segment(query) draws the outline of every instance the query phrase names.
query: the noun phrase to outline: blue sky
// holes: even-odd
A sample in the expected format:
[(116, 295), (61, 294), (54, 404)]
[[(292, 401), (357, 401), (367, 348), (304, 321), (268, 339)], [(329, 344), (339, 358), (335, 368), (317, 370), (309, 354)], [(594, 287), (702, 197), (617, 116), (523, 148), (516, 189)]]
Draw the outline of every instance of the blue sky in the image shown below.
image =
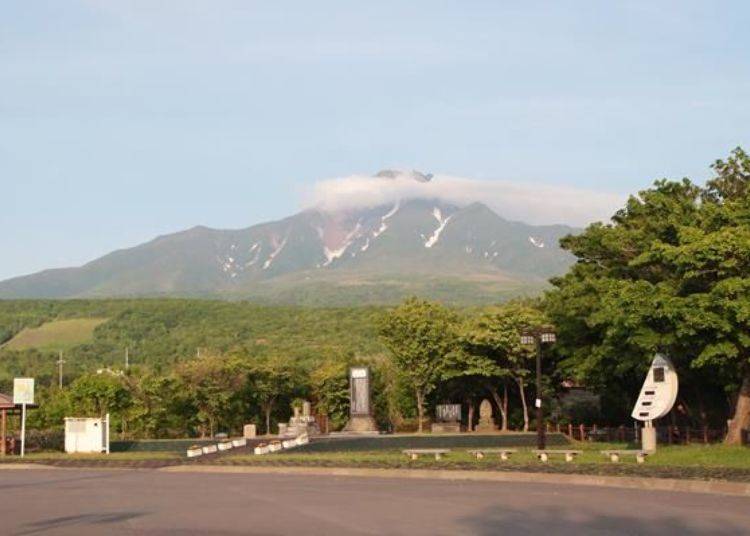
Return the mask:
[(747, 31), (750, 9), (745, 2), (397, 2), (302, 2), (102, 0), (10, 0), (3, 3), (0, 34), (0, 279), (49, 267), (77, 265), (109, 251), (198, 224), (231, 229), (287, 215), (305, 205), (305, 194), (321, 179), (371, 173), (390, 165), (482, 180), (510, 181), (530, 187), (541, 185), (623, 195), (664, 176), (706, 179), (709, 164), (738, 145), (750, 146), (750, 35)]

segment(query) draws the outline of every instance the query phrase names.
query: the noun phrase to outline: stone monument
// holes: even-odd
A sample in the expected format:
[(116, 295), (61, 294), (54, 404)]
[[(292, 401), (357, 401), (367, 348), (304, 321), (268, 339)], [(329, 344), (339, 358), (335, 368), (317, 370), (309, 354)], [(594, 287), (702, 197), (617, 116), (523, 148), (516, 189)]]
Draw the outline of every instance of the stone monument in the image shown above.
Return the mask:
[(245, 424), (243, 428), (243, 437), (247, 439), (256, 437), (257, 433), (256, 425), (254, 424)]
[(296, 406), (293, 407), (293, 415), (287, 424), (279, 423), (279, 436), (286, 437), (297, 437), (304, 434), (311, 435), (320, 435), (320, 431), (317, 423), (315, 419), (311, 414), (311, 405), (309, 401), (303, 401), (302, 407)]
[(459, 433), (461, 430), (461, 404), (440, 404), (436, 406), (436, 420), (431, 426), (431, 433)]
[(370, 402), (370, 370), (366, 367), (352, 367), (349, 374), (350, 384), (350, 418), (343, 432), (358, 433), (377, 433), (378, 429), (373, 417)]
[(479, 414), (479, 421), (475, 430), (478, 432), (483, 432), (496, 431), (497, 427), (493, 419), (493, 410), (490, 400), (485, 399), (480, 403)]

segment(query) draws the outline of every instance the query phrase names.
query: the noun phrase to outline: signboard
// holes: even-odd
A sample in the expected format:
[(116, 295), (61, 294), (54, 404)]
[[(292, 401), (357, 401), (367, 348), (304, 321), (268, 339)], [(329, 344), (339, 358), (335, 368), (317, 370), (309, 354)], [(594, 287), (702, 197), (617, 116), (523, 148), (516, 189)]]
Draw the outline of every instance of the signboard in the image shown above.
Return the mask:
[(436, 418), (437, 422), (446, 423), (461, 422), (461, 404), (440, 404), (436, 406)]
[(34, 378), (14, 378), (13, 403), (17, 405), (34, 405)]
[(631, 414), (632, 418), (641, 421), (651, 421), (663, 417), (671, 411), (678, 395), (678, 378), (673, 364), (665, 355), (656, 354), (642, 387), (639, 397)]

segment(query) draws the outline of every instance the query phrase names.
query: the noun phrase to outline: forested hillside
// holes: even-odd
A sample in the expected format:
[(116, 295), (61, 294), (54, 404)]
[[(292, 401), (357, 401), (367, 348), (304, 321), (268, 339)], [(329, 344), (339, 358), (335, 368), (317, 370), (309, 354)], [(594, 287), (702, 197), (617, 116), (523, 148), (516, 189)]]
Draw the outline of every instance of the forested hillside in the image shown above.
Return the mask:
[[(376, 308), (314, 308), (262, 306), (249, 303), (200, 300), (153, 299), (146, 300), (0, 301), (0, 369), (0, 390), (9, 391), (13, 376), (23, 375), (35, 376), (40, 384), (56, 383), (58, 350), (64, 350), (64, 375), (66, 379), (109, 366), (123, 367), (127, 348), (131, 365), (146, 365), (157, 370), (170, 368), (174, 363), (195, 357), (199, 353), (240, 351), (260, 358), (275, 355), (294, 361), (307, 361), (332, 358), (338, 355), (374, 355), (383, 351), (375, 332), (375, 319), (380, 310)], [(34, 328), (50, 322), (76, 318), (107, 319), (95, 327), (90, 341), (72, 346), (64, 341), (46, 340), (35, 346), (21, 347), (10, 342), (26, 328)]]

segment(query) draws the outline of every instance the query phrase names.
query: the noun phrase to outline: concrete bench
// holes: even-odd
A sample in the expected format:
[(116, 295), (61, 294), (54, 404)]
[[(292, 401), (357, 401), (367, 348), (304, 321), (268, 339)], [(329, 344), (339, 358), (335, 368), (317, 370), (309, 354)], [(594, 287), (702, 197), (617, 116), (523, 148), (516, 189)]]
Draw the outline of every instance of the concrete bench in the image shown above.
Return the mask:
[(501, 459), (505, 461), (509, 460), (511, 454), (516, 453), (517, 449), (488, 448), (487, 448), (485, 449), (476, 449), (468, 450), (468, 452), (474, 455), (478, 459), (484, 458), (486, 454), (499, 454)]
[(566, 462), (572, 462), (576, 456), (582, 453), (582, 450), (535, 450), (534, 452), (537, 456), (539, 460), (546, 463), (549, 459), (550, 455), (563, 455)]
[(405, 454), (409, 456), (413, 460), (417, 460), (420, 455), (434, 455), (435, 460), (440, 460), (444, 454), (451, 452), (451, 449), (409, 449), (401, 451)]
[(635, 456), (637, 463), (644, 463), (645, 459), (648, 454), (647, 452), (640, 450), (604, 450), (600, 452), (605, 456), (609, 457), (611, 462), (615, 463), (619, 462), (621, 456), (626, 456), (630, 455)]

